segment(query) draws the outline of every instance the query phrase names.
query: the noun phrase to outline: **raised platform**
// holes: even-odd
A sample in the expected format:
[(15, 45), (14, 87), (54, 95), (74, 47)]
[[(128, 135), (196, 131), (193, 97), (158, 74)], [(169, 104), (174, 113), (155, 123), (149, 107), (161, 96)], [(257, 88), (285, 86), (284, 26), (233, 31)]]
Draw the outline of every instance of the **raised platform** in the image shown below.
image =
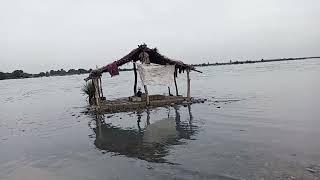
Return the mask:
[(148, 107), (158, 107), (169, 105), (178, 104), (186, 104), (191, 103), (188, 99), (187, 97), (179, 96), (174, 96), (154, 95), (149, 95), (150, 103), (148, 106), (144, 97), (141, 98), (141, 101), (133, 101), (129, 100), (132, 99), (129, 97), (125, 98), (121, 98), (113, 100), (102, 100), (99, 108), (98, 108), (100, 112), (104, 113), (108, 113), (123, 112), (132, 111), (142, 109), (144, 109)]

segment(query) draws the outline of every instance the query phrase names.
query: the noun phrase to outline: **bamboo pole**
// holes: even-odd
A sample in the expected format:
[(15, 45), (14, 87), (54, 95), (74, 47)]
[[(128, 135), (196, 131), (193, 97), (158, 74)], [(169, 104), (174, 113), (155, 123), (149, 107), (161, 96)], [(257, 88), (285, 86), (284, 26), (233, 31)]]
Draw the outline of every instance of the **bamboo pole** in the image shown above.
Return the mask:
[(175, 85), (176, 95), (177, 97), (179, 95), (178, 90), (176, 78), (177, 76), (177, 69), (175, 69), (174, 76), (174, 81)]
[(102, 84), (101, 76), (100, 75), (99, 81), (100, 85), (100, 89), (101, 97), (104, 97), (103, 93)]
[(94, 77), (93, 82), (95, 89), (95, 94), (96, 104), (99, 108), (100, 106), (100, 101), (99, 92), (98, 81), (96, 77), (95, 79)]
[(138, 95), (137, 94), (137, 71), (136, 64), (134, 61), (133, 63), (134, 77), (135, 77), (134, 82), (134, 96)]
[(187, 69), (187, 97), (189, 101), (191, 97), (190, 96), (190, 74), (189, 76), (190, 72), (190, 69)]
[(144, 85), (145, 92), (146, 96), (146, 101), (148, 106), (150, 103), (149, 96), (148, 92), (147, 85)]
[(97, 85), (99, 97), (101, 97), (101, 93), (100, 84), (99, 78), (95, 79), (97, 80)]

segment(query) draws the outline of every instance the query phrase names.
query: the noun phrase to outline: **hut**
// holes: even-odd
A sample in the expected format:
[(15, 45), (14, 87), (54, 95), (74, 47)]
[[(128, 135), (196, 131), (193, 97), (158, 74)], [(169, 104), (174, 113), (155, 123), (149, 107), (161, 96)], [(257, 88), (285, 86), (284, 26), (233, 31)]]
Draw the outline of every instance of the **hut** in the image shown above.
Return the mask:
[[(173, 60), (160, 54), (156, 48), (150, 49), (146, 44), (142, 44), (125, 56), (120, 59), (100, 68), (94, 69), (84, 81), (89, 81), (91, 80), (95, 90), (94, 101), (95, 109), (99, 109), (99, 111), (110, 112), (114, 112), (131, 110), (153, 106), (161, 106), (174, 103), (175, 104), (185, 102), (190, 102), (191, 98), (190, 91), (190, 71), (202, 72), (197, 70), (191, 65), (186, 64), (181, 61)], [(101, 77), (104, 72), (109, 72), (111, 76), (119, 75), (119, 67), (128, 63), (132, 63), (133, 65), (134, 84), (133, 89), (133, 96), (127, 98), (123, 98), (115, 100), (110, 100), (103, 96)], [(175, 86), (175, 96), (171, 95), (170, 89), (168, 86), (169, 96), (157, 95), (150, 95), (148, 91), (148, 86), (154, 82), (164, 85), (168, 82), (173, 82)], [(176, 79), (178, 75), (185, 72), (187, 75), (187, 97), (180, 96)], [(137, 90), (138, 72), (143, 84), (144, 94)]]

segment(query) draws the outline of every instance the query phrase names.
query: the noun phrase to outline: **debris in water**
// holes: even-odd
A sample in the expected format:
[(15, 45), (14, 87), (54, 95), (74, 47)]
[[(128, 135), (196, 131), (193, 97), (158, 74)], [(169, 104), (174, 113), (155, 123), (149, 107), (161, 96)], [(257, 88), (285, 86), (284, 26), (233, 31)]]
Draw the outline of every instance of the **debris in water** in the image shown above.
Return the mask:
[(293, 176), (288, 177), (289, 180), (293, 180), (297, 179)]
[(306, 168), (306, 170), (312, 173), (316, 173), (316, 170), (315, 170), (311, 168)]

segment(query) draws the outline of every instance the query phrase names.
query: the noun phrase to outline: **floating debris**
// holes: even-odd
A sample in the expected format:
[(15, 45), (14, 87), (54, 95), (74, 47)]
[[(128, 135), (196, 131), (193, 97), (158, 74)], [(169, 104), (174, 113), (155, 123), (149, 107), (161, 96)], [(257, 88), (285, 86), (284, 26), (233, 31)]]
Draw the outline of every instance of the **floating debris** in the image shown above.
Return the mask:
[(311, 168), (306, 168), (306, 170), (312, 173), (316, 173), (317, 171)]

